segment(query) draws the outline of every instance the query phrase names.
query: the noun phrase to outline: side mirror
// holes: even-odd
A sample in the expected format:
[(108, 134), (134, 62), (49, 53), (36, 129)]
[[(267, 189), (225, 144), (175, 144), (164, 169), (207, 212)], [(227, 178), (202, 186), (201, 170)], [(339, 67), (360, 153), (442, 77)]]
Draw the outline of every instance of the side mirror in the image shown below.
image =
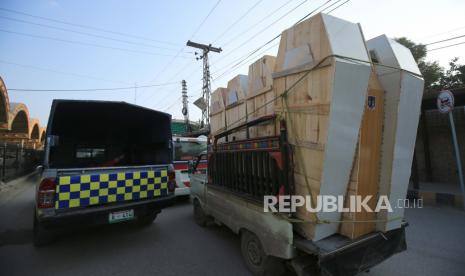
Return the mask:
[(40, 166), (37, 166), (35, 170), (37, 174), (38, 173), (41, 174), (44, 170), (44, 166), (42, 165), (38, 165)]
[(49, 135), (47, 138), (47, 142), (50, 147), (58, 146), (59, 142), (59, 136), (55, 135)]

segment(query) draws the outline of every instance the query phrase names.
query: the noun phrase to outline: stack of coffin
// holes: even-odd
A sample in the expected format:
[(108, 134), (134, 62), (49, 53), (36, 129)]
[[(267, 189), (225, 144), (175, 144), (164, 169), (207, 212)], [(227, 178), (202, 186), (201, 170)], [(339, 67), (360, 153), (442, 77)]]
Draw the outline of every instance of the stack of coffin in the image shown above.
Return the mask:
[[(272, 74), (274, 69), (276, 57), (265, 55), (249, 66), (248, 77), (247, 111), (248, 115), (248, 121), (250, 121), (268, 115), (274, 114), (274, 102), (275, 95), (273, 89), (273, 83)], [(272, 136), (275, 135), (275, 124), (269, 121), (262, 124), (255, 126), (249, 128), (249, 138)]]
[[(211, 95), (210, 99), (211, 103), (210, 108), (210, 131), (213, 136), (225, 130), (226, 128), (225, 102), (225, 96), (227, 93), (227, 88), (223, 88), (219, 87)], [(225, 141), (222, 138), (221, 141)]]
[[(274, 74), (273, 88), (277, 96), (288, 90), (287, 96), (275, 102), (275, 111), (286, 119), (289, 141), (293, 149), (295, 194), (305, 196), (310, 195), (316, 204), (316, 195), (345, 195), (353, 166), (371, 70), (369, 59), (362, 33), (358, 25), (327, 15), (319, 14), (298, 24), (282, 33)], [(297, 217), (308, 222), (295, 224), (295, 229), (307, 239), (318, 240), (339, 232), (341, 213), (336, 212), (322, 212), (310, 213), (303, 207), (297, 210)], [(316, 220), (329, 221), (332, 223), (315, 223)], [(366, 62), (356, 62), (346, 58), (356, 59)]]
[[(248, 83), (248, 77), (245, 75), (238, 75), (232, 79), (228, 82), (227, 89), (225, 97), (225, 105), (226, 125), (227, 129), (231, 129), (240, 125), (247, 121), (247, 106), (246, 102)], [(246, 131), (245, 129), (234, 133), (229, 136), (229, 141), (242, 140), (247, 138)]]
[[(387, 195), (394, 207), (398, 199), (404, 199), (406, 195), (420, 110), (423, 81), (417, 66), (409, 50), (384, 36), (377, 37), (366, 43), (359, 25), (325, 14), (318, 14), (282, 32), (277, 58), (265, 55), (249, 67), (248, 91), (239, 91), (247, 77), (238, 76), (229, 82), (227, 92), (222, 94), (225, 100), (225, 116), (227, 129), (244, 122), (246, 113), (249, 121), (265, 115), (275, 114), (286, 121), (289, 142), (292, 147), (294, 167), (294, 194), (312, 197), (315, 206), (317, 195), (346, 195), (346, 207), (348, 195), (374, 196), (368, 205), (374, 209), (377, 200), (380, 195)], [(393, 213), (377, 213), (360, 212), (350, 213), (324, 212), (310, 213), (303, 207), (297, 209), (296, 216), (306, 222), (294, 223), (294, 229), (306, 238), (316, 241), (337, 233), (353, 239), (375, 230), (386, 231), (400, 227), (403, 210), (396, 207)], [(262, 137), (280, 134), (277, 119), (274, 126), (264, 125), (249, 129), (250, 137)], [(245, 131), (231, 135), (229, 141), (247, 139)], [(276, 99), (273, 104), (260, 107), (272, 99)], [(371, 58), (376, 62), (390, 67), (380, 65), (372, 66)], [(391, 69), (397, 67), (404, 70)], [(316, 223), (323, 221), (330, 223)]]

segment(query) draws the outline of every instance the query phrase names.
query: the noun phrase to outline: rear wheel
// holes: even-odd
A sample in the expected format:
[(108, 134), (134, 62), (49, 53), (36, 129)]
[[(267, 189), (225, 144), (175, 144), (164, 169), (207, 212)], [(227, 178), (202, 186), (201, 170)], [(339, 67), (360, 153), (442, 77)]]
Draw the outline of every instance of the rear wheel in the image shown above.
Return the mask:
[(194, 199), (193, 205), (194, 213), (194, 219), (197, 224), (203, 227), (206, 226), (208, 218), (202, 208), (198, 199)]
[(246, 264), (246, 265), (253, 275), (259, 276), (270, 275), (282, 275), (285, 273), (285, 269), (283, 263), (277, 258), (271, 256), (267, 256), (264, 251), (261, 243), (258, 237), (254, 234), (246, 230), (241, 233), (241, 252)]
[(53, 240), (53, 234), (48, 230), (43, 227), (37, 219), (35, 210), (34, 210), (33, 231), (33, 240), (34, 246), (39, 247), (44, 246), (51, 243)]

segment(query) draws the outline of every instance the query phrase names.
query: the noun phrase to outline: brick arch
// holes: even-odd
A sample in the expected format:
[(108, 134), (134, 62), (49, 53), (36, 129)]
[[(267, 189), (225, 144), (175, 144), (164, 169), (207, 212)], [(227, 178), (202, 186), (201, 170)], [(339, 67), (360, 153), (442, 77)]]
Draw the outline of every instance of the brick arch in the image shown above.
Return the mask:
[(14, 133), (23, 133), (28, 135), (30, 134), (29, 121), (29, 112), (26, 106), (22, 103), (10, 103), (10, 108), (8, 126), (9, 130)]
[(36, 119), (30, 119), (29, 126), (29, 135), (30, 139), (39, 140), (40, 138), (40, 128), (39, 121)]
[(8, 128), (8, 123), (9, 115), (8, 117), (9, 111), (9, 100), (6, 86), (2, 78), (0, 76), (0, 129), (4, 129)]
[(46, 128), (42, 127), (40, 129), (40, 141), (43, 143), (45, 141), (46, 133)]

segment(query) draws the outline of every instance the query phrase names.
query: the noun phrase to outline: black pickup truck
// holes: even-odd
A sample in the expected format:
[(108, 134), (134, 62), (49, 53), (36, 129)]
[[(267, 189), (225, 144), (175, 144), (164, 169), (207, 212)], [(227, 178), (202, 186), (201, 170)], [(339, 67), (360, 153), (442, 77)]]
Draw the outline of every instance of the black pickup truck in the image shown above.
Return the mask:
[(40, 181), (37, 185), (34, 212), (34, 245), (42, 245), (52, 240), (54, 230), (63, 226), (114, 223), (130, 220), (136, 220), (143, 225), (150, 225), (160, 211), (174, 201), (175, 176), (172, 164), (172, 148), (171, 115), (123, 102), (62, 100), (54, 100), (52, 106), (46, 133), (45, 156), (43, 165), (40, 169)]

